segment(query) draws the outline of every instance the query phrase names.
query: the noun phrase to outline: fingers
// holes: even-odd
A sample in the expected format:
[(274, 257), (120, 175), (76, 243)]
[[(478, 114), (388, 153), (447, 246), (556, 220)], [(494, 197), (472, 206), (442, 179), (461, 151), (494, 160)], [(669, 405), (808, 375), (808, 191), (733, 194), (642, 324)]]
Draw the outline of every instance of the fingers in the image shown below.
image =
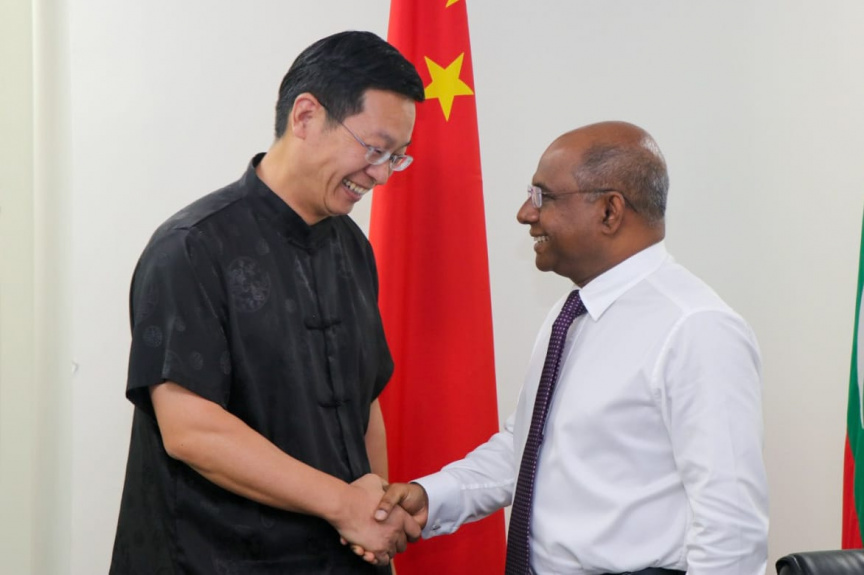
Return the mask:
[[(355, 511), (348, 515), (349, 520), (339, 524), (338, 530), (342, 544), (350, 546), (351, 551), (365, 561), (375, 565), (387, 566), (396, 554), (405, 551), (409, 541), (416, 541), (420, 536), (422, 528), (417, 519), (401, 507), (406, 501), (413, 502), (422, 500), (420, 505), (425, 507), (425, 497), (419, 497), (418, 493), (425, 496), (425, 492), (418, 485), (400, 484), (387, 485), (379, 476), (368, 474), (351, 483), (356, 497), (356, 505), (351, 508)], [(382, 498), (386, 499), (383, 504), (387, 510), (380, 509)], [(363, 511), (365, 506), (365, 520)]]
[(404, 501), (410, 497), (410, 484), (400, 483), (393, 483), (388, 486), (379, 504), (374, 516), (376, 520), (383, 521), (387, 519), (395, 506), (402, 505)]
[[(413, 518), (402, 509), (397, 507), (394, 511), (388, 524), (396, 528), (390, 536), (386, 553), (388, 562), (397, 554), (404, 552), (407, 548), (409, 541), (413, 542), (419, 539), (422, 529)], [(368, 562), (377, 565), (386, 565), (384, 557), (385, 552), (373, 553), (357, 543), (350, 543), (351, 551)], [(340, 540), (343, 545), (348, 545), (343, 536)]]
[(395, 483), (389, 485), (374, 514), (374, 518), (380, 522), (388, 520), (398, 505), (413, 517), (414, 523), (404, 526), (409, 541), (414, 541), (420, 537), (420, 532), (428, 520), (428, 497), (423, 487), (415, 483)]
[(365, 549), (358, 545), (352, 545), (351, 549), (356, 555), (360, 557), (365, 561), (374, 565), (378, 565), (378, 561), (374, 553), (370, 551), (366, 551)]
[(414, 518), (406, 513), (402, 526), (405, 535), (408, 542), (414, 542), (418, 540), (422, 533), (422, 528)]
[[(398, 538), (395, 545), (395, 549), (396, 553), (400, 553), (404, 552), (407, 548), (407, 539), (404, 535)], [(395, 553), (392, 555), (395, 556)]]

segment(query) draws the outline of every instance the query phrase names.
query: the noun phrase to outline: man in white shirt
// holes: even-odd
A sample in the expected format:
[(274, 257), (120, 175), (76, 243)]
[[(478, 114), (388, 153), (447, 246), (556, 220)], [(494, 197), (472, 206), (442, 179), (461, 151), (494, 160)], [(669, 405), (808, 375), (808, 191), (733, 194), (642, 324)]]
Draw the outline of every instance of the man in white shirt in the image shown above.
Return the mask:
[[(559, 136), (544, 153), (517, 218), (535, 239), (536, 266), (542, 271), (552, 271), (571, 280), (587, 311), (572, 323), (566, 337), (537, 462), (530, 511), (530, 571), (537, 574), (666, 573), (754, 575), (764, 573), (767, 556), (768, 498), (762, 454), (761, 365), (757, 343), (751, 328), (704, 283), (674, 261), (664, 248), (664, 217), (668, 179), (664, 158), (651, 136), (636, 125), (604, 121)], [(464, 523), (482, 518), (512, 503), (552, 326), (567, 295), (552, 308), (537, 338), (516, 410), (502, 431), (462, 459), (414, 483), (391, 485), (375, 516), (381, 520), (399, 503), (424, 526), (423, 537), (453, 533)]]

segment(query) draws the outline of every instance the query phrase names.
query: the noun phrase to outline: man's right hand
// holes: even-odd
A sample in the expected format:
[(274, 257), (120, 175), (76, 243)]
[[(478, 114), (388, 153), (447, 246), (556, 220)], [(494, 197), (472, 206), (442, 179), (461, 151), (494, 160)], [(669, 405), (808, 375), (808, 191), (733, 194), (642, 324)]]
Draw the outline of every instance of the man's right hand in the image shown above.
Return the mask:
[[(380, 501), (374, 515), (375, 521), (388, 523), (401, 516), (405, 516), (405, 520), (415, 524), (422, 528), (428, 522), (428, 497), (423, 487), (415, 483), (395, 483), (387, 486), (386, 491)], [(350, 544), (352, 551), (371, 564), (381, 564), (378, 556), (359, 543), (343, 537), (343, 544)], [(420, 535), (420, 530), (410, 534), (406, 528), (405, 532), (408, 541), (416, 541)]]
[[(428, 520), (428, 497), (424, 488), (416, 483), (395, 483), (388, 486), (386, 492), (379, 503), (374, 518), (379, 521), (386, 521), (395, 507), (399, 506), (409, 514), (421, 528), (425, 526)], [(414, 541), (415, 539), (409, 538), (409, 541)]]
[(404, 551), (409, 540), (413, 541), (419, 538), (422, 527), (400, 507), (380, 520), (373, 520), (372, 516), (384, 495), (384, 481), (374, 474), (367, 474), (349, 485), (349, 494), (340, 517), (332, 521), (343, 540), (352, 544), (352, 549), (362, 549), (361, 553), (368, 562), (378, 565), (387, 565), (396, 553)]

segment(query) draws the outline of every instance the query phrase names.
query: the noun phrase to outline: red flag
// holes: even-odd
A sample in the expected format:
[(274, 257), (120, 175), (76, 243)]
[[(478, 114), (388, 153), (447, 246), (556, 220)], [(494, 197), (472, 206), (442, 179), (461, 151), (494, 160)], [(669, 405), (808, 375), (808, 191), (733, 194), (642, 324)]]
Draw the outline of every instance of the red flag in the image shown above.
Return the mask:
[(864, 405), (862, 401), (864, 397), (864, 354), (864, 320), (861, 316), (864, 291), (864, 231), (862, 231), (862, 241), (859, 256), (859, 266), (854, 333), (849, 388), (847, 419), (847, 436), (845, 444), (843, 500), (842, 535), (841, 547), (845, 549), (862, 547), (862, 519), (864, 519)]
[[(451, 461), (457, 460), (498, 431), (498, 423), (485, 223), (474, 86), (465, 0), (391, 0), (388, 40), (416, 66), (425, 86), (426, 102), (417, 106), (417, 120), (408, 153), (416, 159), (405, 172), (395, 174), (387, 185), (376, 190), (372, 204), (370, 236), (377, 257), (380, 281), (379, 300), (386, 333), (395, 361), (394, 376), (380, 399), (387, 429), (390, 480), (404, 482), (435, 471)], [(400, 575), (503, 573), (505, 552), (503, 512), (493, 516), (465, 526), (455, 534), (415, 543), (395, 561)]]
[(847, 436), (845, 449), (844, 466), (842, 528), (841, 549), (862, 549), (862, 540), (860, 523), (856, 506), (855, 483), (856, 467), (850, 444), (849, 437)]

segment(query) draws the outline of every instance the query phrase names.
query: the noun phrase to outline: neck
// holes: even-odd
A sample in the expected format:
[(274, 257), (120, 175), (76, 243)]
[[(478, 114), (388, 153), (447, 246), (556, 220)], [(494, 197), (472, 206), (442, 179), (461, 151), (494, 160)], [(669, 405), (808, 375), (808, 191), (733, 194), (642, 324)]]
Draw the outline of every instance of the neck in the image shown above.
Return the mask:
[(307, 209), (302, 199), (302, 195), (299, 191), (302, 187), (299, 183), (303, 180), (299, 176), (299, 171), (292, 160), (296, 155), (292, 153), (290, 141), (284, 136), (274, 142), (256, 168), (256, 173), (261, 180), (308, 224), (313, 225), (322, 219)]

